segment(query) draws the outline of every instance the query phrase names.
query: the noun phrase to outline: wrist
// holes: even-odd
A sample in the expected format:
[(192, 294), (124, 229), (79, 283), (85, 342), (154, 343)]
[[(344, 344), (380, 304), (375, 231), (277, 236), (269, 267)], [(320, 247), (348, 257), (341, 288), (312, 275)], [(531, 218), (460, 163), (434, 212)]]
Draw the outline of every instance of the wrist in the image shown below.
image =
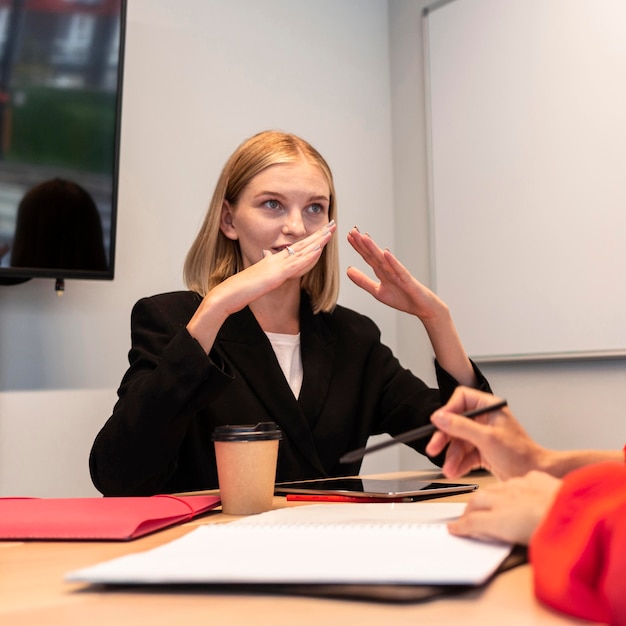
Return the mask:
[(541, 448), (537, 460), (537, 469), (556, 477), (561, 478), (565, 476), (570, 471), (581, 464), (576, 460), (575, 455), (572, 451), (564, 451)]
[(418, 312), (419, 309), (416, 306), (416, 310), (413, 314), (418, 317), (428, 332), (435, 332), (442, 327), (448, 327), (453, 323), (450, 311), (447, 305), (442, 301), (438, 301), (437, 306), (430, 310), (428, 316), (420, 316)]
[(205, 297), (186, 327), (190, 335), (196, 339), (207, 353), (210, 351), (219, 330), (224, 322), (230, 314), (220, 303), (219, 297), (214, 297), (210, 291)]

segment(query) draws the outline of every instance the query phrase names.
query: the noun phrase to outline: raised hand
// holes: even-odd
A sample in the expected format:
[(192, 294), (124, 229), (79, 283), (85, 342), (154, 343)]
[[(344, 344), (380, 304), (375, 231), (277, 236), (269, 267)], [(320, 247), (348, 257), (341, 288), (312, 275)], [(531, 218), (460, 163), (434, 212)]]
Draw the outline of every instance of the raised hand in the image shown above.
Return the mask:
[(350, 267), (347, 272), (351, 280), (381, 302), (398, 310), (417, 316), (424, 325), (429, 337), (436, 357), (440, 365), (461, 384), (472, 386), (476, 384), (475, 374), (455, 327), (447, 305), (434, 293), (414, 278), (405, 266), (401, 264), (390, 251), (381, 249), (368, 234), (362, 235), (355, 226), (348, 234), (348, 240), (354, 249), (373, 270), (379, 282), (372, 279), (356, 268)]
[(324, 248), (336, 230), (336, 223), (332, 220), (327, 225), (301, 240), (274, 254), (265, 250), (261, 260), (238, 272), (215, 287), (208, 293), (187, 326), (189, 331), (207, 351), (212, 345), (218, 330), (226, 318), (292, 279), (299, 278), (311, 269), (318, 261)]
[(348, 268), (347, 274), (351, 280), (381, 302), (396, 309), (415, 315), (425, 322), (447, 310), (446, 304), (430, 290), (414, 278), (405, 266), (401, 264), (389, 250), (380, 248), (368, 234), (361, 234), (355, 226), (349, 233), (347, 239), (355, 250), (372, 269), (379, 282), (374, 281), (361, 271), (354, 267)]

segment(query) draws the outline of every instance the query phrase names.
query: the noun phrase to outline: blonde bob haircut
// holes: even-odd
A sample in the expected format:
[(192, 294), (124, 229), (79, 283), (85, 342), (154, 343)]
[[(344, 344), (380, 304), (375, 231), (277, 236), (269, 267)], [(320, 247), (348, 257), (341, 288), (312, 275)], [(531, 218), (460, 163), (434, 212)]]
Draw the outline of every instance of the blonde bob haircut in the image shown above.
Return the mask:
[[(329, 220), (336, 219), (336, 199), (332, 173), (324, 158), (308, 143), (295, 135), (277, 131), (264, 131), (253, 136), (240, 145), (225, 164), (218, 181), (202, 225), (186, 257), (184, 267), (184, 279), (188, 288), (204, 296), (214, 287), (243, 268), (242, 257), (238, 241), (228, 239), (220, 229), (222, 209), (225, 200), (235, 207), (243, 191), (254, 177), (269, 166), (294, 162), (303, 159), (318, 167), (326, 178), (330, 191)], [(338, 244), (336, 237), (332, 237), (324, 249), (318, 262), (301, 280), (301, 286), (309, 295), (315, 313), (332, 311), (338, 298), (339, 282)]]

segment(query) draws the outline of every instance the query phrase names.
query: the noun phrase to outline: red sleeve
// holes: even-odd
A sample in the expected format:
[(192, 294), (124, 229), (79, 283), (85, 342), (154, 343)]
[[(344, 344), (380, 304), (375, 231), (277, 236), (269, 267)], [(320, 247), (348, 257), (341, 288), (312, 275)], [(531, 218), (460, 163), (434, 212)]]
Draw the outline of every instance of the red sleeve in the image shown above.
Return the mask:
[(550, 511), (532, 538), (530, 546), (530, 559), (533, 566), (535, 593), (541, 601), (558, 610), (581, 618), (617, 625), (626, 625), (626, 480), (626, 466), (619, 463), (601, 463), (582, 468), (567, 475)]

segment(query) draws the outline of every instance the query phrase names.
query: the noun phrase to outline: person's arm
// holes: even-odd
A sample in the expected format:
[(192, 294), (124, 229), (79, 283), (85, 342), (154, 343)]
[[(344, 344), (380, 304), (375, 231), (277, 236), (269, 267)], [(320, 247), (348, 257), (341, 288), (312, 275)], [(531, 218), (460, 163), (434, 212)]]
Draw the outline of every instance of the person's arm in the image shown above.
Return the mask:
[(373, 280), (356, 268), (348, 267), (347, 275), (356, 284), (381, 302), (398, 310), (414, 315), (420, 319), (426, 330), (433, 348), (435, 356), (440, 366), (462, 385), (477, 386), (477, 381), (474, 370), (460, 339), (448, 307), (440, 298), (414, 278), (389, 250), (382, 250), (368, 234), (362, 235), (355, 226), (348, 234), (348, 241), (356, 251), (373, 270), (379, 281)]
[(621, 457), (618, 462), (595, 463), (571, 472), (562, 480), (545, 473), (533, 471), (520, 478), (514, 478), (479, 491), (472, 495), (462, 516), (447, 525), (453, 535), (529, 545), (529, 556), (533, 569), (535, 593), (540, 600), (554, 609), (582, 618), (603, 623), (626, 624), (626, 596), (623, 591), (626, 568), (626, 467)]
[(197, 341), (192, 338), (181, 323), (191, 315), (197, 303), (191, 300), (193, 294), (182, 293), (143, 299), (134, 306), (131, 318), (132, 345), (129, 355), (129, 366), (118, 391), (119, 398), (110, 417), (104, 425), (94, 441), (89, 460), (92, 479), (96, 488), (105, 495), (125, 496), (132, 495), (148, 495), (169, 490), (169, 483), (178, 465), (179, 450), (197, 410), (211, 403), (233, 379), (226, 367), (207, 355)]
[(137, 303), (131, 316), (132, 347), (129, 356), (130, 365), (118, 390), (119, 399), (114, 408), (113, 413), (96, 438), (90, 456), (90, 468), (93, 483), (104, 495), (145, 495), (166, 490), (179, 464), (179, 449), (197, 412), (220, 394), (231, 379), (231, 374), (211, 351), (219, 330), (228, 316), (289, 279), (306, 271), (315, 264), (336, 228), (333, 222), (292, 246), (296, 254), (282, 251), (276, 254), (264, 253), (262, 260), (223, 282), (190, 308), (172, 313), (180, 302), (171, 296), (168, 300), (145, 298)]
[(623, 460), (623, 452), (615, 450), (590, 450), (568, 450), (564, 451), (554, 450), (547, 450), (543, 456), (540, 469), (554, 476), (563, 477), (573, 470), (592, 464), (613, 461), (619, 461)]
[(626, 595), (623, 590), (626, 571), (626, 466), (621, 458), (620, 463), (602, 463), (590, 465), (570, 473), (563, 479), (561, 487), (552, 505), (530, 540), (529, 557), (533, 570), (535, 593), (540, 600), (554, 609), (595, 622), (626, 625)]
[(497, 478), (504, 479), (523, 475), (532, 470), (543, 471), (560, 478), (573, 469), (591, 463), (622, 459), (621, 451), (585, 450), (559, 451), (546, 448), (540, 445), (529, 436), (508, 407), (471, 420), (460, 415), (464, 411), (486, 406), (498, 400), (492, 395), (464, 387), (459, 387), (454, 392), (448, 403), (432, 415), (431, 420), (438, 430), (431, 439), (426, 448), (428, 455), (435, 456), (440, 453), (448, 446), (442, 472), (450, 478), (457, 478), (474, 469), (483, 468), (490, 470)]
[(213, 345), (218, 332), (225, 320), (232, 314), (242, 309), (278, 287), (290, 279), (301, 276), (310, 270), (318, 261), (324, 248), (336, 230), (336, 223), (332, 220), (327, 225), (291, 246), (293, 254), (285, 250), (273, 254), (266, 250), (258, 252), (263, 255), (259, 261), (228, 278), (208, 292), (187, 326), (187, 330), (208, 353)]

